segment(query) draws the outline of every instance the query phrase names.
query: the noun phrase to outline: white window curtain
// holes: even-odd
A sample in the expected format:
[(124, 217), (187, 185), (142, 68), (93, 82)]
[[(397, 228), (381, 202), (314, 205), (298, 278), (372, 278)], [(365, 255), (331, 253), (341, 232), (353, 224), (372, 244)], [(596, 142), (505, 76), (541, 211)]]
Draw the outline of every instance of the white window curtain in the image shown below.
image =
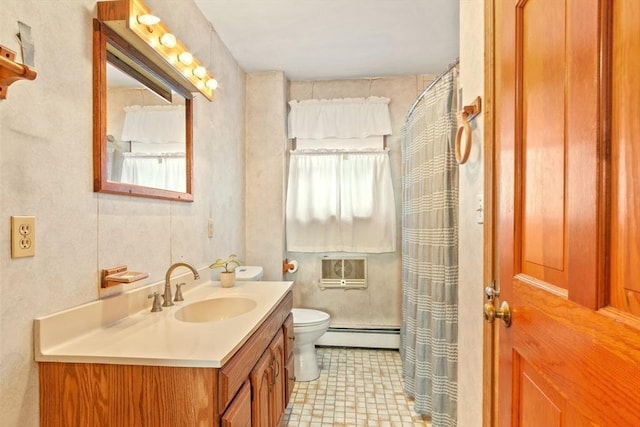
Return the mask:
[(391, 134), (388, 98), (370, 97), (366, 98), (356, 98), (291, 101), (289, 117), (289, 138), (296, 138), (300, 144), (297, 150), (291, 152), (287, 190), (286, 211), (287, 250), (291, 252), (346, 252), (373, 253), (394, 252), (396, 248), (396, 214), (388, 151), (383, 149), (383, 135)]
[(394, 252), (396, 248), (396, 215), (388, 152), (337, 152), (333, 151), (321, 152), (296, 151), (291, 153), (287, 194), (286, 217), (287, 249), (291, 252), (348, 252), (373, 253)]
[(291, 152), (289, 160), (289, 179), (287, 188), (286, 217), (287, 251), (292, 252), (348, 252), (371, 253), (392, 252), (396, 251), (396, 213), (388, 151), (383, 149), (383, 135), (391, 135), (391, 121), (389, 117), (389, 98), (371, 96), (367, 98), (317, 99), (289, 102), (289, 138), (296, 138), (300, 144), (297, 150)]

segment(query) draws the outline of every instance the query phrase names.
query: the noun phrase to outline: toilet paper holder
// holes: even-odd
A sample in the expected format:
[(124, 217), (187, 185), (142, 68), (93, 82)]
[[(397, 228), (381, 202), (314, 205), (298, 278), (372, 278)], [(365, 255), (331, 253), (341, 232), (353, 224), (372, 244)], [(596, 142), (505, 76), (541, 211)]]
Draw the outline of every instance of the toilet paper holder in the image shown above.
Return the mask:
[(288, 261), (286, 258), (283, 262), (283, 274), (290, 273), (294, 273), (297, 271), (298, 267), (298, 262), (294, 260)]

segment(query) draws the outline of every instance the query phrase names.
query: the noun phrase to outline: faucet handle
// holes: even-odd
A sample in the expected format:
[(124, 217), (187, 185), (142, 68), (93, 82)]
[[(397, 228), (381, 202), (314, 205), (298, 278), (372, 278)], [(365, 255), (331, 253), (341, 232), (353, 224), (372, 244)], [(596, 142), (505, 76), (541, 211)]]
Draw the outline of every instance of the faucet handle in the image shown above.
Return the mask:
[(180, 284), (176, 284), (176, 290), (174, 300), (176, 302), (184, 301), (184, 299), (182, 293), (181, 287), (185, 285), (185, 283), (178, 283)]
[(151, 312), (157, 312), (162, 311), (162, 308), (159, 291), (158, 293), (157, 291), (152, 294), (148, 295), (148, 299), (153, 298), (153, 302)]

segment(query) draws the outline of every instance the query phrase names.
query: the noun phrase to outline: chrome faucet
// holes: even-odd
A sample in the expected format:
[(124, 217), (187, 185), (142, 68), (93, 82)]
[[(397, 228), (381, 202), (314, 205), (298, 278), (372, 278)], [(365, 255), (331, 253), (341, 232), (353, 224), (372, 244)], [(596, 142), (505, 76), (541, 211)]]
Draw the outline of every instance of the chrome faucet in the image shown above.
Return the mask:
[(189, 264), (182, 262), (178, 262), (170, 266), (166, 273), (165, 278), (165, 287), (163, 297), (164, 300), (161, 306), (166, 307), (172, 306), (175, 304), (172, 300), (171, 285), (170, 281), (173, 270), (181, 266), (189, 268), (192, 272), (195, 280), (200, 279), (199, 274), (195, 268)]

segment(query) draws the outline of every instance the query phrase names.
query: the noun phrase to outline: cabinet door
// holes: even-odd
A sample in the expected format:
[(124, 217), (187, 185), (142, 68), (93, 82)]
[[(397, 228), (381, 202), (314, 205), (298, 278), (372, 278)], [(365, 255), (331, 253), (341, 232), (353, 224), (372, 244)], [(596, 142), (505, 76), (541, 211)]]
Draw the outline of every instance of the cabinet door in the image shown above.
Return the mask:
[(251, 387), (249, 381), (246, 381), (223, 415), (221, 421), (221, 427), (251, 427)]
[(269, 349), (272, 359), (272, 367), (273, 373), (271, 395), (271, 406), (270, 404), (271, 413), (270, 417), (272, 426), (279, 426), (280, 422), (285, 410), (285, 394), (286, 380), (284, 358), (285, 351), (284, 336), (281, 330), (271, 342)]
[(250, 375), (252, 394), (252, 398), (251, 413), (253, 426), (265, 427), (270, 425), (269, 409), (270, 405), (271, 371), (272, 359), (271, 354), (269, 349), (267, 349), (254, 367)]
[(285, 364), (285, 407), (289, 403), (292, 392), (295, 385), (295, 371), (294, 367), (295, 365), (294, 358), (290, 357), (288, 361)]
[(291, 312), (283, 324), (283, 330), (285, 342), (284, 341), (285, 351), (284, 355), (285, 365), (285, 372), (284, 370), (285, 378), (285, 408), (288, 404), (295, 384), (295, 374), (293, 353), (294, 349), (295, 339), (294, 332), (293, 315)]
[(290, 313), (283, 324), (283, 329), (285, 341), (285, 361), (289, 359), (293, 355), (295, 340), (293, 319), (293, 315), (294, 314)]

